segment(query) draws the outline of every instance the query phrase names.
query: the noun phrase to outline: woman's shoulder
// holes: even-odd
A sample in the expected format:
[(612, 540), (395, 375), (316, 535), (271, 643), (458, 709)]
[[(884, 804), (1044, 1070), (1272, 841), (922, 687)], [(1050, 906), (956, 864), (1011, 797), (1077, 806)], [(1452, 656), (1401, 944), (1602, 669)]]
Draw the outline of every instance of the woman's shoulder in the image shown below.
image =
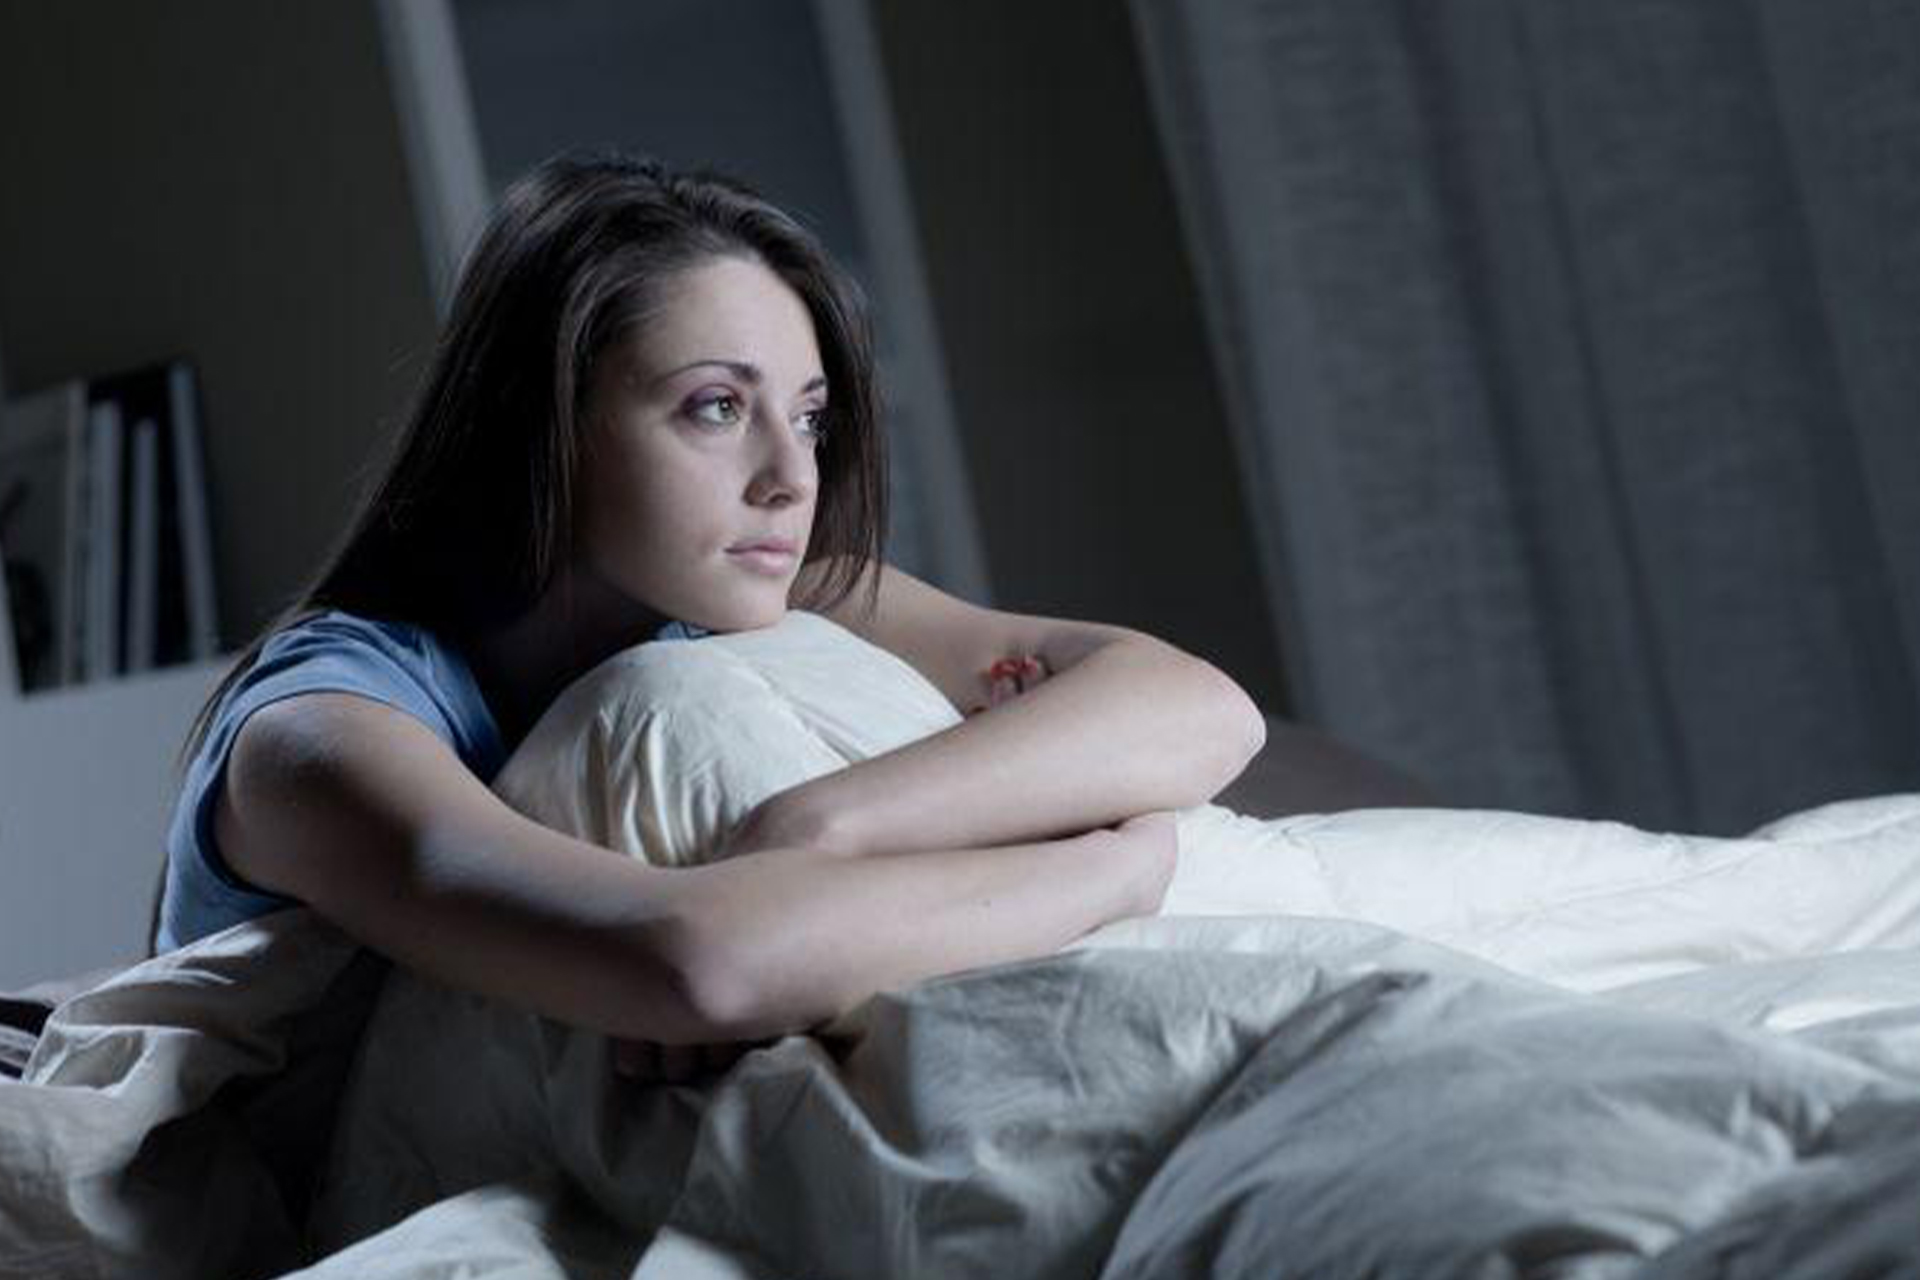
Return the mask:
[(332, 651), (369, 651), (416, 663), (447, 647), (428, 628), (413, 622), (367, 616), (338, 609), (327, 609), (309, 612), (279, 627), (266, 638), (259, 655), (260, 661)]
[(333, 608), (304, 614), (269, 634), (252, 665), (260, 669), (332, 656), (367, 661), (378, 661), (435, 684), (456, 676), (470, 676), (470, 670), (461, 652), (426, 626), (413, 621), (369, 616)]
[(424, 625), (410, 621), (369, 616), (331, 608), (294, 619), (271, 634), (234, 688), (233, 710), (242, 713), (303, 693), (339, 692), (363, 695), (412, 714), (449, 741), (461, 757), (487, 777), (504, 757), (498, 730), (473, 672), (460, 652)]

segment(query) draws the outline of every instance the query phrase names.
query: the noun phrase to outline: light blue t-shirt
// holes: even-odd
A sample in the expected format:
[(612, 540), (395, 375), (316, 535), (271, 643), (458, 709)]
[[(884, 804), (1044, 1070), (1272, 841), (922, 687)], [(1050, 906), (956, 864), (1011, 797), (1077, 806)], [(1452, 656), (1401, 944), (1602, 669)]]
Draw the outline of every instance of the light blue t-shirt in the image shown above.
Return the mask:
[[(490, 783), (506, 760), (502, 737), (465, 658), (422, 627), (329, 611), (275, 633), (216, 708), (199, 749), (189, 764), (167, 833), (167, 868), (155, 948), (167, 951), (237, 923), (293, 904), (293, 900), (249, 886), (226, 865), (214, 844), (213, 817), (233, 741), (249, 715), (274, 702), (305, 693), (344, 692), (362, 695), (414, 716), (447, 743), (480, 780)], [(695, 626), (675, 622), (660, 630), (658, 639), (692, 639), (708, 633)]]

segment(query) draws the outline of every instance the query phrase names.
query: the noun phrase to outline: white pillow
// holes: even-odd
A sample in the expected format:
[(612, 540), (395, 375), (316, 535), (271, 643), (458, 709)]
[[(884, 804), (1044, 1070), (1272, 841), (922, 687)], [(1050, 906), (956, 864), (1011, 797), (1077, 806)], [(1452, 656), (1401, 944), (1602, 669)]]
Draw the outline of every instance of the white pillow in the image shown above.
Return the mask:
[[(519, 746), (493, 785), (507, 802), (537, 822), (656, 865), (685, 866), (709, 860), (740, 821), (763, 799), (827, 773), (946, 729), (963, 718), (941, 692), (909, 664), (819, 615), (794, 611), (773, 627), (694, 640), (648, 642), (615, 655), (564, 690)], [(1306, 912), (1330, 906), (1315, 883), (1300, 884), (1299, 862), (1273, 858), (1282, 824), (1265, 824), (1207, 804), (1179, 812), (1180, 865), (1162, 910), (1171, 913), (1230, 913), (1270, 910), (1283, 901)]]
[(495, 782), (496, 793), (535, 821), (658, 865), (684, 865), (704, 861), (759, 801), (816, 777), (945, 729), (962, 719), (943, 694), (907, 663), (817, 614), (793, 611), (773, 627), (691, 640), (648, 642), (611, 657), (565, 690), (520, 745)]

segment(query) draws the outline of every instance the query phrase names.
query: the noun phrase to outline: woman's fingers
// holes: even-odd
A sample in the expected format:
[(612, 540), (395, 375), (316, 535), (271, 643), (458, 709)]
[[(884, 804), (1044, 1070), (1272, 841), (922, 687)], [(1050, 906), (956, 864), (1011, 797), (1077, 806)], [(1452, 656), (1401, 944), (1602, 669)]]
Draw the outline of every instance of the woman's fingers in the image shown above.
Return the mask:
[(645, 1041), (617, 1039), (613, 1042), (613, 1064), (617, 1074), (645, 1083), (683, 1084), (724, 1074), (749, 1052), (775, 1042), (767, 1040), (701, 1045), (666, 1045)]
[(672, 1057), (671, 1046), (646, 1041), (622, 1040), (615, 1043), (615, 1069), (619, 1074), (646, 1083), (667, 1082), (677, 1065)]
[(688, 1083), (699, 1075), (702, 1061), (702, 1046), (662, 1045), (659, 1052), (659, 1081), (670, 1084)]
[(1033, 655), (1017, 655), (998, 660), (984, 673), (988, 688), (988, 707), (996, 706), (1035, 687), (1051, 674), (1043, 661)]
[(1029, 655), (1017, 655), (998, 660), (983, 672), (981, 678), (987, 691), (986, 702), (968, 707), (965, 711), (966, 716), (976, 715), (1031, 690), (1052, 674), (1042, 659)]
[(1142, 858), (1143, 879), (1139, 882), (1135, 914), (1150, 915), (1161, 911), (1177, 865), (1178, 839), (1175, 815), (1169, 811), (1154, 811), (1128, 818), (1112, 829), (1118, 837), (1133, 845)]
[(718, 1076), (731, 1069), (755, 1045), (748, 1043), (733, 1043), (700, 1046), (701, 1059), (700, 1068), (702, 1074)]

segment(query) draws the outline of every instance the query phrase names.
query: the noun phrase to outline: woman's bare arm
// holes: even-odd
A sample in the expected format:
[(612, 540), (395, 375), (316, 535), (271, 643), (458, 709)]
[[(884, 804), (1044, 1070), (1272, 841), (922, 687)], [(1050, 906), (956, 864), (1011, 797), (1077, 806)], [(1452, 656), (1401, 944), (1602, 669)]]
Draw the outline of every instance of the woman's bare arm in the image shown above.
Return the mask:
[(970, 605), (890, 567), (883, 567), (878, 605), (869, 613), (862, 588), (827, 616), (911, 663), (964, 712), (990, 701), (989, 669), (1002, 657), (1037, 657), (1050, 675), (1030, 691), (903, 748), (834, 772), (777, 797), (753, 818), (760, 838), (773, 843), (829, 843), (841, 848), (906, 850), (993, 844), (1089, 830), (1147, 811), (1176, 809), (1208, 801), (1239, 773), (1264, 742), (1265, 722), (1252, 700), (1219, 669), (1155, 638), (1124, 628), (994, 611)]
[(635, 1039), (678, 1045), (747, 1039), (797, 1030), (837, 1015), (875, 991), (967, 967), (1046, 954), (1106, 921), (1156, 909), (1174, 865), (1171, 833), (1098, 833), (1079, 839), (909, 857), (843, 858), (826, 849), (772, 850), (690, 870), (653, 868), (537, 825), (509, 808), (476, 780), (439, 738), (405, 714), (351, 694), (309, 694), (271, 705), (249, 718), (235, 744), (216, 811), (215, 834), (225, 859), (244, 879), (305, 902), (368, 946), (452, 985), (493, 995), (565, 1022)]

